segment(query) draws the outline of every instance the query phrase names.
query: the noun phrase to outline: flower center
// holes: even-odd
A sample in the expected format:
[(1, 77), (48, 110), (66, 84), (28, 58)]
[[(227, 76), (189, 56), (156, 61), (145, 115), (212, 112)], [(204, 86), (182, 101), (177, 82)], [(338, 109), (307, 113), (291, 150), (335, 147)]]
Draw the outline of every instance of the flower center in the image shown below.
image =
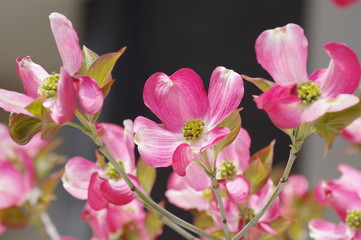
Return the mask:
[(348, 210), (347, 212), (346, 221), (347, 225), (352, 228), (355, 228), (360, 229), (361, 227), (361, 210)]
[[(110, 178), (108, 179), (116, 180), (120, 180), (121, 178), (121, 177), (113, 165), (109, 162), (107, 165), (106, 171), (105, 174)], [(120, 161), (118, 161), (118, 164), (122, 167), (124, 167), (123, 163)]]
[(213, 200), (212, 190), (209, 188), (205, 188), (207, 189), (204, 189), (202, 194), (202, 198), (206, 200)]
[(189, 140), (198, 139), (201, 134), (202, 134), (204, 126), (204, 123), (199, 119), (194, 119), (196, 120), (191, 120), (187, 121), (185, 125), (182, 127), (183, 135), (186, 140)]
[(222, 179), (228, 179), (228, 180), (232, 179), (236, 176), (237, 170), (236, 172), (236, 167), (233, 163), (229, 161), (224, 161), (220, 166), (218, 170)]
[(321, 91), (318, 85), (315, 83), (311, 81), (304, 81), (306, 82), (301, 82), (297, 87), (298, 96), (302, 101), (304, 103), (311, 103), (317, 100), (321, 95)]
[(246, 208), (246, 210), (245, 210), (243, 218), (246, 223), (250, 222), (255, 216), (256, 215), (254, 209), (250, 208)]
[(50, 98), (56, 96), (57, 91), (58, 81), (61, 75), (53, 73), (54, 74), (50, 75), (45, 79), (44, 80), (41, 86), (40, 86), (38, 90), (38, 94), (46, 98)]

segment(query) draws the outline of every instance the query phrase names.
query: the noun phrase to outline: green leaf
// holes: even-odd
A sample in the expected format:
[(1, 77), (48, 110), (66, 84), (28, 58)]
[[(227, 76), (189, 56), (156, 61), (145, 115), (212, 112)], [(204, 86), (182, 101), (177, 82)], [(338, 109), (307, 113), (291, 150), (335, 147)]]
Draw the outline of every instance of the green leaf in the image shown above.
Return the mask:
[(252, 156), (250, 161), (252, 161), (253, 158), (258, 158), (264, 163), (267, 168), (271, 172), (273, 160), (274, 152), (274, 146), (276, 142), (274, 139), (268, 146), (264, 148), (257, 152)]
[(241, 118), (239, 113), (242, 109), (241, 110), (240, 108), (235, 110), (226, 118), (219, 124), (218, 123), (217, 127), (226, 127), (230, 129), (231, 131), (229, 135), (224, 139), (217, 144), (214, 148), (215, 154), (218, 155), (218, 153), (222, 151), (224, 147), (228, 146), (231, 142), (232, 143), (237, 136), (240, 130), (241, 126)]
[(193, 225), (203, 230), (212, 228), (213, 226), (214, 228), (214, 223), (212, 217), (208, 215), (206, 211), (199, 211), (201, 212), (196, 212), (194, 215), (194, 220)]
[(40, 98), (35, 99), (31, 104), (30, 104), (26, 107), (24, 108), (29, 112), (38, 117), (41, 117), (43, 110), (42, 99)]
[(146, 193), (149, 194), (150, 194), (156, 178), (156, 169), (148, 165), (140, 158), (138, 161), (137, 166), (137, 176), (141, 185)]
[(7, 208), (0, 211), (0, 224), (4, 225), (7, 228), (22, 228), (26, 226), (29, 222), (29, 216), (28, 216), (22, 211), (20, 207), (9, 207), (11, 208)]
[(111, 73), (114, 67), (116, 62), (119, 58), (124, 52), (126, 48), (125, 47), (123, 48), (117, 52), (105, 54), (98, 57), (90, 67), (88, 71), (87, 75), (93, 78), (98, 84), (100, 88), (102, 88), (108, 84), (112, 79), (111, 77)]
[(49, 111), (43, 111), (42, 118), (41, 138), (44, 140), (48, 140), (54, 137), (57, 131), (62, 125), (60, 125), (54, 122), (51, 117)]
[(248, 169), (244, 172), (244, 176), (247, 178), (251, 185), (251, 194), (255, 193), (263, 187), (267, 181), (270, 174), (269, 170), (259, 157), (255, 157), (250, 163)]
[(351, 107), (341, 111), (337, 112), (327, 113), (325, 114), (317, 120), (316, 127), (317, 133), (326, 140), (326, 149), (330, 149), (335, 138), (341, 131), (344, 128), (361, 116), (361, 101), (359, 103)]
[(275, 82), (267, 80), (263, 78), (252, 78), (246, 75), (242, 75), (242, 78), (249, 82), (253, 83), (256, 86), (262, 91), (265, 92), (269, 90), (269, 89), (275, 85)]
[(41, 121), (40, 119), (36, 117), (32, 117), (22, 114), (11, 114), (9, 117), (9, 132), (12, 139), (17, 143), (21, 145), (24, 145), (28, 143), (32, 138), (35, 134), (41, 131)]
[(252, 156), (250, 160), (249, 168), (245, 171), (244, 176), (250, 181), (251, 185), (251, 192), (254, 193), (261, 189), (267, 181), (271, 173), (273, 160), (275, 140), (274, 140), (266, 147), (265, 147), (254, 154)]
[(83, 55), (83, 59), (81, 67), (77, 74), (78, 75), (86, 75), (90, 67), (99, 56), (94, 52), (85, 46), (83, 46), (82, 53)]
[(291, 224), (292, 223), (292, 219), (284, 217), (279, 217), (271, 222), (270, 221), (270, 225), (272, 228), (274, 230), (280, 235), (284, 234)]
[(41, 185), (42, 195), (41, 200), (42, 198), (42, 203), (50, 203), (54, 198), (54, 197), (53, 193), (64, 173), (64, 169), (61, 169), (57, 171), (48, 176), (42, 183)]
[(161, 222), (157, 216), (152, 212), (148, 212), (147, 216), (146, 217), (145, 224), (146, 222), (146, 230), (149, 238), (151, 239), (156, 236), (156, 235), (161, 228), (163, 228), (163, 222)]

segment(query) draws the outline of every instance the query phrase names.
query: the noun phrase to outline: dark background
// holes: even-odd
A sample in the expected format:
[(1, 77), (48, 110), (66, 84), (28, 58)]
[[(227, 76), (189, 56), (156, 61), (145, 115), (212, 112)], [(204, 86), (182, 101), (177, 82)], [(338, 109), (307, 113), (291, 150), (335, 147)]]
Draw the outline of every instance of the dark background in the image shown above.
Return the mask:
[[(101, 120), (121, 124), (124, 119), (134, 119), (140, 115), (147, 117), (159, 122), (149, 109), (145, 106), (142, 100), (143, 85), (149, 76), (156, 72), (163, 72), (170, 75), (180, 68), (193, 68), (202, 78), (207, 89), (208, 81), (214, 68), (218, 66), (224, 66), (239, 73), (255, 77), (260, 76), (271, 79), (268, 74), (257, 64), (254, 49), (255, 40), (262, 31), (292, 23), (302, 24), (303, 0), (248, 0), (189, 0), (181, 1), (111, 0), (97, 1), (93, 0), (87, 4), (85, 42), (89, 48), (100, 54), (117, 51), (125, 45), (128, 49), (118, 62), (112, 74), (116, 81), (106, 101)], [(277, 140), (275, 151), (275, 163), (286, 162), (288, 155), (288, 137), (273, 126), (265, 113), (257, 108), (252, 99), (252, 95), (257, 95), (261, 92), (249, 83), (245, 81), (245, 95), (241, 103), (242, 126), (248, 131), (252, 139), (251, 154), (269, 144), (273, 139)], [(155, 201), (164, 200), (164, 194), (167, 177), (171, 170), (170, 168), (158, 169), (157, 185), (152, 194)], [(165, 229), (164, 234), (160, 239), (176, 239), (170, 229)], [(167, 208), (178, 215), (189, 219), (188, 215), (167, 204)]]

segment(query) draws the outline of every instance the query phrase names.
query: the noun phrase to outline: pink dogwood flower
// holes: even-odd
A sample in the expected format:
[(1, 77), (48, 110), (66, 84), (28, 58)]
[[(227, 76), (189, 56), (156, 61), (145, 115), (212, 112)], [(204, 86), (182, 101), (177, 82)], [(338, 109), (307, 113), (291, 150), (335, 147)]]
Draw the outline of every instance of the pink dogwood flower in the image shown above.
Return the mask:
[(101, 90), (95, 81), (90, 76), (77, 76), (75, 75), (81, 66), (82, 62), (82, 53), (79, 44), (78, 36), (73, 28), (72, 23), (64, 16), (58, 13), (53, 13), (49, 16), (53, 34), (64, 66), (60, 67), (60, 74), (49, 74), (39, 65), (33, 62), (29, 56), (24, 58), (17, 58), (17, 72), (24, 86), (25, 94), (15, 92), (2, 89), (0, 89), (0, 107), (9, 112), (20, 113), (32, 116), (25, 108), (37, 98), (41, 98), (43, 102), (43, 106), (51, 110), (51, 117), (56, 123), (61, 124), (72, 120), (76, 107), (77, 98), (85, 113), (93, 114), (99, 111), (103, 103), (103, 96)]
[(361, 118), (358, 118), (349, 125), (343, 129), (341, 133), (344, 138), (352, 143), (359, 144), (361, 144)]
[(8, 129), (4, 124), (0, 124), (0, 150), (1, 148), (0, 157), (0, 194), (1, 198), (0, 205), (0, 209), (3, 209), (14, 206), (21, 206), (30, 196), (35, 187), (35, 172), (33, 159), (47, 143), (46, 141), (42, 141), (39, 135), (35, 135), (33, 139), (25, 146), (21, 146), (15, 143), (10, 137)]
[(128, 239), (126, 234), (130, 234), (138, 239), (151, 240), (156, 238), (161, 232), (160, 230), (156, 233), (154, 238), (150, 238), (147, 233), (145, 223), (146, 213), (142, 204), (135, 200), (127, 204), (121, 206), (110, 204), (105, 208), (97, 211), (93, 209), (87, 203), (84, 209), (81, 218), (86, 221), (87, 221), (92, 229), (93, 233), (91, 240), (95, 240), (99, 239), (106, 240), (114, 239), (114, 236), (118, 236), (119, 239)]
[(163, 73), (155, 73), (148, 79), (145, 85), (143, 95), (144, 101), (147, 106), (161, 121), (162, 126), (144, 117), (137, 117), (134, 123), (135, 138), (134, 138), (141, 156), (146, 163), (154, 167), (166, 167), (172, 165), (176, 173), (183, 176), (186, 174), (186, 169), (195, 158), (200, 156), (200, 153), (210, 148), (226, 137), (230, 132), (229, 128), (216, 126), (223, 120), (240, 104), (244, 91), (242, 78), (236, 73), (223, 67), (217, 67), (213, 72), (210, 81), (208, 96), (204, 88), (201, 78), (191, 69), (181, 69), (169, 76)]
[(317, 240), (333, 239), (342, 240), (361, 239), (361, 190), (359, 184), (361, 180), (361, 172), (345, 164), (340, 164), (338, 168), (342, 175), (339, 179), (328, 181), (323, 181), (317, 185), (315, 192), (318, 201), (323, 205), (332, 207), (336, 212), (343, 223), (335, 224), (322, 220), (313, 220), (309, 223), (310, 233), (311, 237)]
[(333, 42), (328, 43), (324, 47), (331, 59), (330, 63), (327, 69), (321, 69), (308, 76), (306, 69), (307, 53), (307, 47), (308, 43), (301, 27), (295, 24), (289, 24), (283, 27), (265, 31), (259, 36), (256, 42), (255, 47), (258, 62), (273, 78), (276, 84), (267, 91), (256, 98), (257, 107), (266, 111), (272, 121), (277, 127), (285, 129), (294, 128), (306, 122), (311, 122), (328, 112), (335, 112), (340, 111), (354, 105), (359, 101), (358, 97), (352, 95), (358, 86), (361, 72), (360, 65), (357, 55), (347, 46), (341, 43)]
[[(120, 205), (128, 204), (130, 202), (136, 197), (125, 182), (118, 174), (113, 166), (109, 163), (105, 166), (100, 166), (97, 164), (81, 157), (76, 157), (69, 159), (65, 166), (65, 172), (62, 178), (64, 188), (73, 196), (82, 200), (88, 200), (89, 205), (95, 210), (99, 210), (107, 207), (109, 203)], [(137, 178), (134, 176), (135, 172), (135, 160), (132, 146), (134, 147), (131, 136), (121, 127), (115, 124), (103, 123), (97, 124), (97, 129), (101, 139), (110, 150), (112, 154), (119, 162), (123, 166), (129, 177), (135, 184), (139, 185)], [(126, 125), (131, 126), (131, 122), (126, 121)]]

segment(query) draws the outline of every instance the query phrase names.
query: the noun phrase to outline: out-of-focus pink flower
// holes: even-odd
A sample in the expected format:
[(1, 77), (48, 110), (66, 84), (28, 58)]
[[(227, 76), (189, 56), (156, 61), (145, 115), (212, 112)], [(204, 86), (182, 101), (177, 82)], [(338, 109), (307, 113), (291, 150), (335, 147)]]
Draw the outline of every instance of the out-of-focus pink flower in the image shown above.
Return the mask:
[(346, 240), (357, 239), (361, 239), (361, 190), (359, 184), (361, 180), (361, 172), (345, 164), (341, 164), (338, 168), (342, 175), (339, 179), (328, 181), (323, 181), (318, 184), (315, 190), (317, 200), (322, 204), (326, 206), (331, 206), (336, 212), (341, 219), (342, 223), (338, 225), (321, 220), (314, 220), (309, 223), (309, 225), (311, 232), (311, 237), (318, 240), (329, 239), (341, 239)]
[[(72, 195), (79, 199), (86, 200), (87, 198), (89, 204), (93, 209), (98, 210), (107, 207), (109, 203), (120, 205), (126, 204), (130, 202), (136, 197), (125, 182), (118, 174), (112, 165), (108, 162), (107, 166), (102, 167), (93, 162), (87, 160), (81, 157), (76, 157), (69, 159), (65, 166), (65, 172), (62, 178), (64, 188)], [(101, 139), (108, 148), (112, 154), (123, 166), (128, 175), (128, 177), (132, 179), (135, 184), (138, 184), (138, 179), (132, 174), (135, 174), (135, 160), (131, 140), (131, 134), (127, 134), (128, 131), (117, 125), (106, 123), (100, 123), (96, 126)], [(131, 122), (126, 121), (126, 126), (131, 126)]]
[(287, 183), (284, 188), (280, 194), (281, 206), (281, 215), (286, 216), (291, 216), (293, 210), (292, 209), (294, 202), (303, 198), (307, 195), (309, 190), (309, 186), (307, 178), (303, 176), (298, 174), (294, 174), (294, 175), (289, 176)]
[(53, 13), (49, 16), (53, 34), (64, 66), (60, 67), (60, 74), (49, 74), (39, 65), (33, 62), (30, 57), (20, 58), (16, 58), (17, 66), (17, 72), (24, 86), (25, 94), (0, 89), (0, 107), (9, 112), (21, 113), (32, 116), (25, 108), (27, 106), (37, 98), (42, 98), (43, 102), (43, 106), (51, 110), (51, 117), (56, 123), (61, 124), (72, 120), (78, 99), (83, 110), (89, 114), (93, 114), (99, 111), (103, 103), (103, 96), (101, 90), (95, 80), (87, 76), (78, 76), (74, 75), (79, 69), (82, 63), (82, 55), (79, 43), (78, 37), (70, 21), (64, 16), (58, 13)]
[[(92, 240), (100, 239), (105, 240), (114, 239), (110, 237), (119, 234), (119, 239), (124, 239), (120, 236), (122, 236), (127, 239), (125, 236), (130, 233), (132, 233), (132, 236), (138, 236), (137, 239), (141, 239), (150, 240), (155, 238), (149, 238), (146, 230), (145, 221), (146, 217), (146, 213), (142, 204), (134, 200), (127, 204), (121, 206), (110, 204), (105, 208), (98, 211), (93, 209), (87, 204), (84, 209), (82, 215), (82, 219), (88, 222), (92, 229), (93, 233)], [(157, 236), (162, 232), (159, 232), (155, 235)]]
[(229, 134), (230, 130), (225, 127), (218, 127), (216, 126), (238, 107), (243, 96), (243, 79), (236, 73), (223, 67), (217, 67), (213, 72), (210, 81), (208, 96), (204, 88), (201, 78), (191, 69), (181, 69), (169, 76), (163, 73), (157, 73), (152, 75), (147, 81), (145, 85), (143, 94), (144, 102), (153, 113), (164, 123), (160, 125), (144, 117), (137, 117), (134, 123), (135, 139), (139, 151), (144, 161), (148, 164), (154, 167), (166, 167), (172, 165), (176, 173), (182, 176), (186, 175), (186, 169), (194, 159), (203, 151), (215, 145)]
[(0, 194), (1, 198), (0, 205), (0, 209), (3, 209), (14, 206), (20, 206), (28, 199), (34, 188), (35, 182), (35, 173), (33, 159), (39, 152), (41, 148), (45, 146), (47, 142), (40, 140), (38, 135), (31, 140), (27, 146), (21, 146), (13, 142), (9, 135), (7, 127), (0, 123), (0, 147), (1, 151), (0, 156)]
[(347, 108), (355, 104), (359, 101), (358, 97), (352, 95), (358, 86), (361, 71), (359, 61), (357, 56), (349, 47), (344, 44), (335, 42), (328, 43), (324, 47), (331, 59), (330, 63), (327, 69), (321, 69), (308, 76), (306, 69), (307, 53), (307, 47), (308, 43), (301, 27), (295, 24), (289, 24), (283, 27), (265, 31), (259, 36), (256, 42), (255, 47), (258, 62), (272, 77), (277, 84), (255, 99), (258, 108), (266, 111), (274, 124), (279, 127), (285, 129), (297, 127), (303, 123), (313, 121), (320, 117), (327, 112), (336, 112)]
[(358, 0), (332, 0), (333, 3), (339, 7), (343, 7), (341, 8), (347, 7), (360, 1)]
[(353, 143), (357, 144), (361, 144), (361, 118), (358, 118), (345, 128), (342, 131), (342, 136), (347, 140)]
[(233, 142), (222, 150), (219, 154), (217, 158), (216, 164), (218, 170), (217, 179), (222, 180), (227, 192), (229, 196), (235, 203), (240, 204), (245, 202), (250, 193), (250, 184), (248, 180), (244, 177), (242, 175), (247, 169), (249, 165), (250, 155), (250, 147), (251, 139), (248, 133), (245, 129), (241, 128), (237, 136)]

